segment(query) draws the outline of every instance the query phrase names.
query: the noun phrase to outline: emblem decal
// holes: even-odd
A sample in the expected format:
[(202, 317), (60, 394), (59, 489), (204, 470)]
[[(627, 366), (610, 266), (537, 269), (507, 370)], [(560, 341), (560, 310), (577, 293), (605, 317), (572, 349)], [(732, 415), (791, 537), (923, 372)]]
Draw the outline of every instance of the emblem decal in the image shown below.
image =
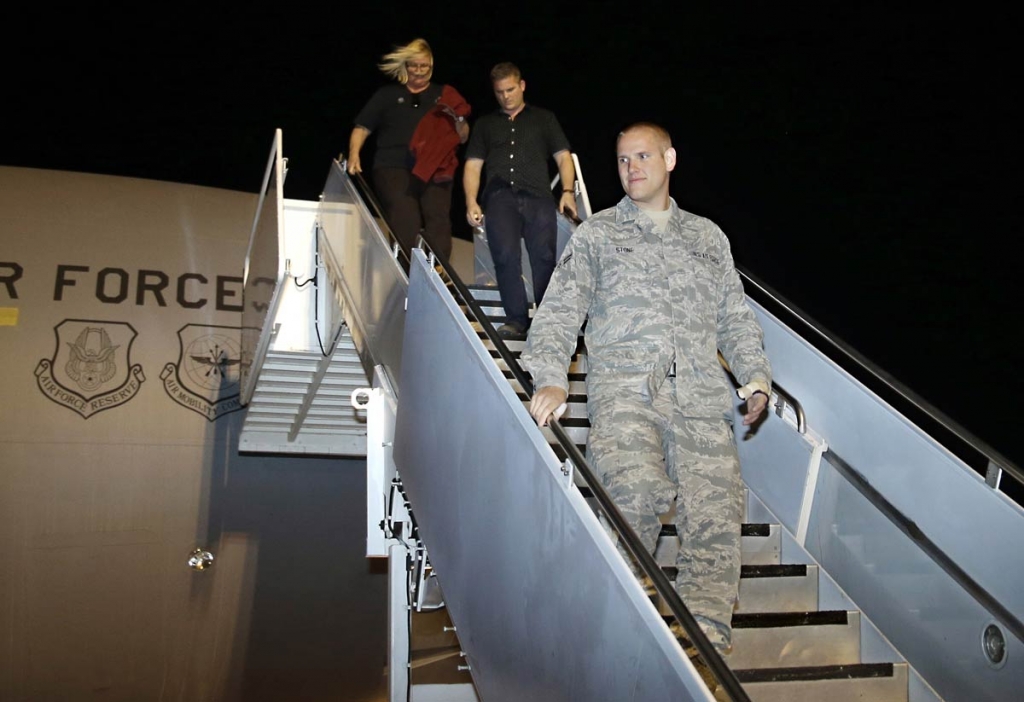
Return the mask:
[(177, 403), (203, 416), (211, 422), (224, 415), (241, 409), (239, 372), (240, 368), (240, 327), (188, 324), (178, 330), (179, 356), (177, 363), (167, 363), (160, 374), (166, 393)]
[(130, 350), (137, 333), (128, 323), (93, 320), (66, 319), (54, 328), (57, 341), (53, 358), (40, 360), (35, 370), (38, 387), (51, 401), (75, 411), (86, 419), (99, 412), (116, 407), (132, 399), (138, 392), (145, 378), (141, 365), (130, 363)]

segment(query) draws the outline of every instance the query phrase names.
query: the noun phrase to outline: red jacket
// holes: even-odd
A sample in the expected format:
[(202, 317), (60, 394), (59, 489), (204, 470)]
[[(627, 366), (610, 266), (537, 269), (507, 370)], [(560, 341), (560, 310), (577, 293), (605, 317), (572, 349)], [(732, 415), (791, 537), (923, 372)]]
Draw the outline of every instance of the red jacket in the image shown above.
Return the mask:
[(445, 85), (441, 96), (433, 107), (420, 120), (410, 142), (410, 149), (415, 159), (415, 164), (411, 172), (422, 181), (446, 182), (453, 180), (458, 161), (456, 151), (461, 141), (455, 126), (455, 120), (444, 108), (448, 108), (458, 116), (465, 118), (471, 113), (471, 107), (459, 93), (451, 86)]

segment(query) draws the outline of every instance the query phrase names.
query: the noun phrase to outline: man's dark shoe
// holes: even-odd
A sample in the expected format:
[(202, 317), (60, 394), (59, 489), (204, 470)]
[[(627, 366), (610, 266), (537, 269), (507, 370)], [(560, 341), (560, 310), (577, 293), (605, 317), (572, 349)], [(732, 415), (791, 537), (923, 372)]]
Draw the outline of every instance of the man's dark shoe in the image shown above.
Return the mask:
[(524, 339), (526, 335), (527, 329), (524, 327), (514, 322), (509, 322), (501, 325), (497, 330), (498, 335), (504, 339)]

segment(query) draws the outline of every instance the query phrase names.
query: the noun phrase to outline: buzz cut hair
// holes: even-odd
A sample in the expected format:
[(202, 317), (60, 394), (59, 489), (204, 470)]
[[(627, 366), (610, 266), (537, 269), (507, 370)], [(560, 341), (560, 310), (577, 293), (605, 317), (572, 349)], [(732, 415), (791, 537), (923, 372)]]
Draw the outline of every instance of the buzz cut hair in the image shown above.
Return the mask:
[(522, 80), (521, 70), (516, 65), (510, 62), (502, 62), (495, 65), (489, 73), (492, 84), (507, 78), (512, 78), (517, 81)]
[(628, 133), (636, 131), (645, 130), (649, 131), (653, 134), (658, 145), (663, 153), (672, 147), (672, 143), (671, 138), (667, 130), (660, 125), (650, 122), (641, 121), (632, 124), (624, 128), (618, 135), (616, 141), (616, 146), (622, 137)]

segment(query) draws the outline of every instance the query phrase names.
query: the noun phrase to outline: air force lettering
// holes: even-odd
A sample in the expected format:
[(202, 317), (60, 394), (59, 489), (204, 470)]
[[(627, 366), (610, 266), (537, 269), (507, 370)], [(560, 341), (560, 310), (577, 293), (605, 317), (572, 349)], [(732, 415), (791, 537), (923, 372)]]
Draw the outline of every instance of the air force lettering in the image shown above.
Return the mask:
[(241, 409), (239, 373), (240, 369), (240, 327), (187, 324), (178, 330), (179, 356), (177, 363), (166, 363), (160, 375), (167, 395), (180, 405), (201, 415), (211, 422), (224, 415)]
[(55, 327), (56, 347), (52, 358), (39, 360), (35, 371), (38, 387), (48, 399), (77, 413), (85, 419), (99, 412), (120, 406), (135, 397), (145, 379), (141, 365), (130, 363), (131, 346), (138, 332), (128, 323), (96, 320), (66, 319)]

